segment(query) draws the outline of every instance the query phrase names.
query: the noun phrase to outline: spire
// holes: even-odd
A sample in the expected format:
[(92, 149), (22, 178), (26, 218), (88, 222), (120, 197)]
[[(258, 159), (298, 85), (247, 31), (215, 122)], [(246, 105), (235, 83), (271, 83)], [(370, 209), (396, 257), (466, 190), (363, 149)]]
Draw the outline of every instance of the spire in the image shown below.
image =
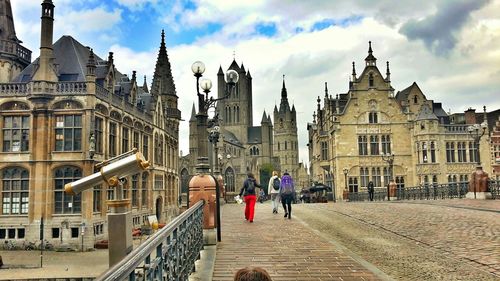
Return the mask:
[(327, 82), (325, 82), (325, 100), (328, 99), (328, 93)]
[(316, 123), (316, 113), (314, 110), (313, 115), (313, 123)]
[(368, 56), (365, 58), (366, 66), (376, 66), (376, 60), (377, 60), (373, 55), (372, 47), (371, 45), (371, 41), (369, 41), (369, 45)]
[(149, 93), (148, 85), (147, 84), (146, 75), (144, 75), (144, 80), (142, 88), (145, 93)]
[(175, 99), (177, 98), (175, 85), (172, 74), (171, 67), (168, 56), (165, 41), (165, 33), (162, 28), (161, 35), (161, 39), (160, 46), (153, 76), (153, 79), (151, 87), (151, 93), (154, 99), (161, 98), (163, 103), (165, 104), (168, 96), (174, 97)]
[(287, 91), (285, 83), (285, 76), (283, 73), (283, 78), (281, 94), (281, 100), (279, 110), (280, 113), (290, 112), (290, 108), (287, 96)]
[(390, 82), (390, 72), (389, 65), (389, 61), (386, 62), (387, 67), (386, 74), (386, 80)]
[(287, 92), (285, 84), (285, 76), (283, 73), (283, 79), (282, 86), (281, 95), (282, 99), (285, 98), (283, 99), (287, 99)]
[(356, 78), (355, 62), (353, 60), (352, 65), (352, 81), (355, 82)]
[(0, 0), (0, 25), (2, 28), (2, 32), (0, 32), (0, 39), (14, 42), (15, 43), (21, 43), (23, 42), (19, 40), (16, 35), (12, 11), (11, 7), (10, 0)]
[(189, 120), (190, 122), (193, 121), (195, 122), (197, 120), (196, 117), (196, 113), (195, 106), (194, 102), (193, 102), (191, 114), (190, 120)]
[(223, 75), (224, 75), (223, 71), (221, 66), (220, 66), (217, 74), (218, 76)]
[(261, 125), (262, 123), (266, 123), (268, 120), (267, 119), (267, 115), (265, 110), (264, 110), (261, 121)]

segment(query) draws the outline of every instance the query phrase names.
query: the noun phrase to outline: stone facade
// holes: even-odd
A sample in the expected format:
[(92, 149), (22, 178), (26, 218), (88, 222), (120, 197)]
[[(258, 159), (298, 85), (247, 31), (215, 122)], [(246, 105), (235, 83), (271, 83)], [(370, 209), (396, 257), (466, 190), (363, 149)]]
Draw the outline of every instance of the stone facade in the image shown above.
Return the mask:
[[(474, 119), (461, 118), (463, 122), (452, 123), (450, 116), (442, 108), (441, 104), (427, 99), (416, 83), (395, 94), (390, 79), (389, 61), (387, 63), (385, 76), (379, 70), (370, 43), (369, 50), (362, 73), (357, 76), (354, 61), (348, 92), (334, 96), (329, 95), (326, 83), (322, 107), (319, 95), (317, 101), (317, 109), (313, 117), (313, 122), (307, 125), (309, 138), (308, 143), (311, 176), (313, 181), (325, 182), (335, 187), (339, 199), (344, 189), (354, 192), (365, 190), (369, 181), (373, 181), (376, 188), (385, 188), (392, 176), (398, 186), (413, 186), (424, 184), (466, 181), (478, 162), (478, 156), (475, 144), (467, 129), (469, 125), (475, 123)], [(486, 124), (485, 134), (480, 140), (480, 160), (486, 171), (491, 170), (490, 137), (491, 124)], [(392, 171), (388, 160), (381, 157), (381, 153), (393, 156)]]
[[(95, 172), (95, 164), (136, 148), (151, 162), (151, 169), (129, 177), (124, 192), (125, 198), (130, 198), (133, 226), (138, 227), (145, 223), (149, 215), (156, 215), (160, 222), (167, 222), (178, 214), (178, 128), (181, 114), (177, 107), (177, 97), (166, 50), (163, 31), (151, 92), (145, 83), (140, 87), (134, 70), (130, 78), (116, 70), (112, 52), (105, 61), (94, 54), (92, 49), (84, 46), (70, 36), (64, 36), (52, 44), (52, 34), (55, 8), (51, 0), (43, 0), (42, 7), (40, 57), (11, 79), (0, 72), (1, 81), (10, 81), (0, 84), (0, 93), (2, 153), (0, 157), (0, 171), (2, 178), (0, 189), (0, 239), (38, 240), (42, 217), (44, 222), (43, 237), (56, 246), (62, 244), (77, 247), (83, 239), (85, 248), (93, 247), (95, 241), (107, 239), (107, 214), (109, 210), (105, 200), (113, 199), (114, 191), (103, 183), (74, 196), (64, 193), (64, 185)], [(0, 7), (4, 7), (10, 2), (3, 0)], [(0, 58), (4, 58), (6, 54), (1, 50)], [(18, 58), (12, 58), (14, 64)]]

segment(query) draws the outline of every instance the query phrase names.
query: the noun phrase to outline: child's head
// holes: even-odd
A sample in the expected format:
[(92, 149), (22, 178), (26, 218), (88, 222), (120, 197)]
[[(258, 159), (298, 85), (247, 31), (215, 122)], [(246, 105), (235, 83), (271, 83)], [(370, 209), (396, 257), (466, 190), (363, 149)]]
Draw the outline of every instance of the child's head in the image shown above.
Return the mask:
[(262, 268), (258, 267), (247, 267), (241, 269), (237, 271), (234, 277), (234, 281), (272, 281), (271, 277), (270, 276), (267, 272), (267, 271)]

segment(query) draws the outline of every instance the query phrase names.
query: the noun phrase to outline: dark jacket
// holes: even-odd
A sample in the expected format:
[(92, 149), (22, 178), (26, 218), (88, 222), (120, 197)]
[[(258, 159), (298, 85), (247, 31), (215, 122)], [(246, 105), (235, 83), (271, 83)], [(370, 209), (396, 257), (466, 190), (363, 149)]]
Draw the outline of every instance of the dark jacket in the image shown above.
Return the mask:
[[(258, 187), (261, 188), (261, 185), (257, 183), (255, 179), (253, 178), (247, 178), (244, 182), (243, 186), (240, 191), (239, 194), (240, 198), (243, 194), (244, 196), (249, 195), (256, 195), (256, 190), (254, 190)], [(251, 192), (247, 190), (248, 188), (248, 183), (249, 181), (253, 181), (255, 187), (253, 191), (251, 191)]]

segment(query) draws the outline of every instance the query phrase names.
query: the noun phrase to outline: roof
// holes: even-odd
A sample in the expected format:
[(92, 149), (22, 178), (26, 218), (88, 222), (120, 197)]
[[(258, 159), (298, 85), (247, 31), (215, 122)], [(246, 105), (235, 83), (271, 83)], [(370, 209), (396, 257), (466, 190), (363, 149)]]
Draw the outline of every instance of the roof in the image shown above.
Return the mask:
[(238, 138), (231, 132), (227, 130), (223, 129), (222, 128), (221, 132), (223, 136), (225, 141), (235, 145), (242, 146), (242, 144)]
[(416, 118), (417, 122), (419, 120), (438, 120), (438, 117), (434, 114), (428, 104), (423, 104), (420, 111), (417, 116)]
[(258, 144), (262, 143), (262, 134), (260, 125), (255, 127), (249, 127), (248, 130), (248, 144)]

